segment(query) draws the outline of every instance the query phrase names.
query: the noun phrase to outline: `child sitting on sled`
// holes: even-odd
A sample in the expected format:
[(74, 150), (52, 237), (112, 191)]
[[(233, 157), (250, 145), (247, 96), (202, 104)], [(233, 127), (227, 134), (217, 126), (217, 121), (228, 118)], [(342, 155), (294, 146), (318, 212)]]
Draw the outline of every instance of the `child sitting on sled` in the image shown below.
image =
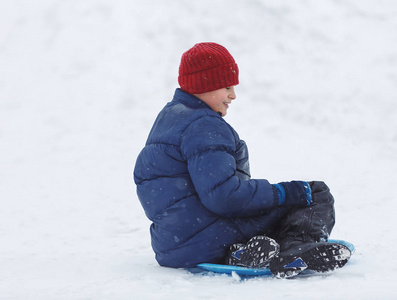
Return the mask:
[(153, 250), (160, 265), (177, 268), (182, 267), (192, 267), (200, 263), (217, 263), (251, 267), (269, 267), (272, 273), (279, 277), (289, 277), (297, 275), (306, 268), (323, 273), (344, 266), (350, 257), (350, 250), (343, 245), (327, 242), (335, 222), (334, 211), (334, 200), (326, 184), (322, 182), (291, 181), (272, 184), (264, 179), (252, 179), (250, 174), (247, 145), (224, 119), (230, 104), (236, 99), (235, 87), (239, 82), (239, 69), (234, 59), (227, 49), (217, 43), (199, 43), (184, 53), (180, 63), (178, 80), (180, 87), (176, 89), (173, 99), (161, 110), (150, 132), (145, 146), (137, 158), (134, 174), (138, 197), (148, 218), (152, 221), (150, 229)]

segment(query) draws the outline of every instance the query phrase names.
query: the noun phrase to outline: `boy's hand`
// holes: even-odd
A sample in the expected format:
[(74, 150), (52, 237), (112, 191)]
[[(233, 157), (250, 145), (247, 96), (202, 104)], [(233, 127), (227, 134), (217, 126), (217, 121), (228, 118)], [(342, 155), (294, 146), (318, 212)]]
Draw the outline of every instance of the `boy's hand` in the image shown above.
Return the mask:
[(311, 187), (309, 183), (304, 181), (293, 181), (289, 182), (283, 182), (272, 185), (277, 189), (278, 195), (278, 205), (292, 206), (305, 207), (309, 206), (312, 202), (312, 192)]

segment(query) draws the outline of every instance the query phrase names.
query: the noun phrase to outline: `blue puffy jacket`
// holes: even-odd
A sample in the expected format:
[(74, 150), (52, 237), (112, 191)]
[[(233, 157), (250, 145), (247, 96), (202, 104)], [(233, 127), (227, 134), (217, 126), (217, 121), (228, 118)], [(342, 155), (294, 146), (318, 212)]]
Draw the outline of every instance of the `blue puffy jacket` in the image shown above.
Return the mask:
[(160, 265), (171, 267), (191, 267), (204, 262), (218, 263), (222, 261), (230, 244), (240, 242), (244, 243), (255, 235), (267, 233), (284, 212), (282, 208), (277, 208), (278, 197), (275, 188), (266, 180), (250, 180), (248, 153), (246, 145), (231, 126), (205, 103), (196, 97), (177, 89), (172, 101), (165, 106), (158, 116), (149, 135), (147, 142), (137, 159), (134, 171), (134, 179), (137, 186), (137, 194), (148, 218), (153, 222), (150, 229), (153, 249), (156, 255), (156, 259)]

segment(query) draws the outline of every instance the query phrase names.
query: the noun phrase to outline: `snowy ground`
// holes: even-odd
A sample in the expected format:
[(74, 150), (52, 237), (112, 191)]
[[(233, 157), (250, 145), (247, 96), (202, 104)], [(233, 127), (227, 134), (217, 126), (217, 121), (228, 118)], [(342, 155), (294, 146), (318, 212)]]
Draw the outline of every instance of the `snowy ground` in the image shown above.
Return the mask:
[[(395, 230), (397, 170), (397, 3), (393, 0), (294, 0), (199, 0), (127, 0), (77, 1), (44, 0), (38, 1), (15, 0), (0, 2), (0, 299), (242, 299), (275, 299), (279, 298), (310, 299), (397, 299), (395, 262), (397, 243)], [(229, 110), (227, 119), (249, 145), (253, 176), (274, 182), (296, 179), (326, 181), (336, 198), (337, 222), (332, 237), (352, 241), (358, 249), (347, 267), (327, 276), (286, 280), (263, 278), (241, 281), (226, 276), (204, 277), (158, 266), (151, 251), (147, 220), (136, 196), (132, 176), (134, 163), (157, 113), (175, 92), (180, 55), (199, 41), (215, 41), (226, 46), (240, 65), (240, 84), (236, 89), (238, 97)]]

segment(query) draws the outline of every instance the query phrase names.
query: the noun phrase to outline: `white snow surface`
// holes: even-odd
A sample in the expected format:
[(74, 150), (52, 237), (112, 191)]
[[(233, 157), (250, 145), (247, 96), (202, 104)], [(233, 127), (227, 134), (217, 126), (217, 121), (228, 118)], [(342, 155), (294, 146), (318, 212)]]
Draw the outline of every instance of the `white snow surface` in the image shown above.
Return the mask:
[[(0, 299), (242, 299), (396, 299), (397, 269), (396, 265), (397, 153), (397, 2), (393, 0), (217, 0), (111, 0), (35, 0), (0, 1)], [(248, 144), (253, 178), (266, 178), (272, 183), (291, 180), (322, 180), (328, 184), (336, 200), (337, 221), (331, 237), (350, 241), (356, 245), (356, 253), (346, 267), (327, 275), (286, 280), (267, 278), (240, 280), (238, 276), (196, 276), (182, 269), (163, 268), (156, 263), (150, 244), (148, 221), (136, 195), (132, 174), (136, 157), (143, 146), (157, 113), (172, 98), (176, 85), (181, 54), (196, 43), (213, 40), (227, 47), (240, 67), (240, 84), (236, 88), (237, 97), (225, 118)]]

